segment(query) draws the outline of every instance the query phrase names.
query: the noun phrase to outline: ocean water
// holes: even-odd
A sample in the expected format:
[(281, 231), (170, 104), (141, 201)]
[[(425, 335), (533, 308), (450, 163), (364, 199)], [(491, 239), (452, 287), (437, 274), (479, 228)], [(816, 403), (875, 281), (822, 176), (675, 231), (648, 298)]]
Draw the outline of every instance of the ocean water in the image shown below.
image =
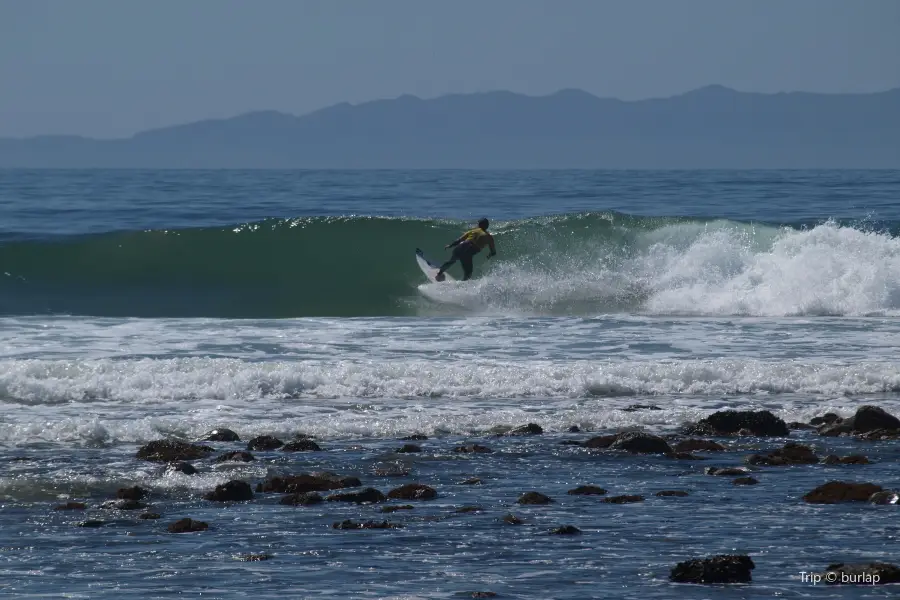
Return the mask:
[[(838, 562), (892, 561), (899, 530), (894, 506), (807, 505), (800, 496), (829, 479), (869, 481), (890, 489), (900, 488), (897, 443), (819, 437), (814, 430), (790, 434), (822, 455), (865, 453), (873, 464), (759, 469), (760, 485), (743, 487), (702, 472), (708, 466), (739, 465), (748, 453), (780, 447), (787, 439), (720, 439), (730, 450), (695, 461), (601, 453), (559, 443), (635, 427), (666, 436), (718, 409), (767, 409), (787, 421), (805, 421), (829, 411), (846, 416), (868, 403), (900, 415), (900, 171), (524, 171), (6, 171), (0, 175), (0, 596), (54, 598), (172, 597), (453, 598), (489, 591), (503, 598), (887, 598), (891, 588), (814, 586), (799, 575)], [(386, 515), (376, 505), (280, 506), (278, 494), (257, 494), (251, 502), (219, 505), (201, 497), (217, 485), (237, 478), (255, 485), (271, 475), (325, 470), (356, 477), (382, 491), (414, 481), (435, 487), (438, 498)], [(164, 437), (195, 441), (216, 426), (234, 429), (244, 441), (209, 443), (219, 451), (243, 449), (255, 435), (313, 435), (322, 452), (254, 452), (254, 463), (195, 461), (199, 473), (190, 477), (135, 458), (139, 445)], [(438, 262), (448, 254), (442, 247), (482, 215), (491, 219), (499, 255), (477, 258), (473, 281), (428, 284), (413, 260), (416, 246)], [(670, 583), (668, 572), (679, 561), (721, 553), (748, 553), (756, 563), (752, 584), (713, 588)], [(119, 487), (144, 486), (159, 521), (101, 507)], [(565, 492), (584, 483), (647, 499), (620, 506)], [(345, 519), (399, 522), (401, 530), (340, 531), (331, 524)], [(184, 516), (210, 523), (205, 532), (171, 535), (165, 526)], [(533, 489), (556, 499), (551, 506), (519, 506), (515, 499)], [(529, 421), (545, 429), (538, 437), (497, 436)], [(412, 433), (428, 435), (419, 453), (396, 453)], [(454, 454), (464, 442), (491, 446), (492, 454)], [(53, 511), (68, 500), (87, 503), (87, 511)], [(578, 526), (578, 536), (550, 536), (550, 528)], [(689, 491), (687, 498), (656, 497), (664, 488)], [(509, 511), (525, 520), (517, 527), (499, 521)], [(270, 560), (244, 563), (239, 557), (263, 552)], [(105, 522), (95, 529), (75, 526), (86, 519)], [(379, 477), (383, 469), (401, 470), (406, 476)]]

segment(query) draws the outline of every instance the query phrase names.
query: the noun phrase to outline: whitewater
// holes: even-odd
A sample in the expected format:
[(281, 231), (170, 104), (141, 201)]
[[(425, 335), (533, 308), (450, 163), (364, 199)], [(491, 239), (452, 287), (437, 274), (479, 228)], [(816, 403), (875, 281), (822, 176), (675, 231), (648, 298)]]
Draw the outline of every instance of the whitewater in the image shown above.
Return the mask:
[[(892, 171), (764, 172), (570, 172), (12, 171), (0, 177), (0, 453), (1, 547), (12, 562), (2, 574), (19, 595), (114, 597), (121, 591), (92, 571), (98, 562), (126, 586), (150, 597), (173, 597), (184, 591), (167, 584), (189, 568), (206, 578), (188, 591), (216, 597), (280, 597), (252, 585), (319, 587), (317, 597), (458, 597), (470, 582), (510, 597), (640, 597), (704, 597), (702, 590), (667, 588), (666, 575), (683, 551), (758, 552), (796, 572), (824, 567), (825, 547), (883, 558), (882, 516), (832, 514), (849, 528), (822, 540), (819, 516), (782, 502), (821, 483), (817, 474), (788, 472), (741, 494), (703, 475), (705, 464), (597, 460), (561, 444), (576, 431), (594, 434), (636, 429), (668, 436), (717, 410), (768, 410), (788, 423), (805, 423), (829, 411), (846, 417), (867, 403), (900, 415), (900, 174)], [(330, 529), (332, 521), (360, 517), (356, 507), (297, 508), (273, 516), (270, 500), (213, 511), (200, 495), (233, 478), (257, 482), (275, 474), (315, 470), (352, 474), (387, 490), (375, 472), (397, 470), (438, 488), (434, 514), (415, 508), (403, 534), (360, 532), (358, 547)], [(134, 461), (137, 446), (162, 438), (195, 441), (223, 426), (240, 433), (241, 444), (213, 444), (217, 451), (244, 450), (253, 436), (311, 436), (325, 450), (314, 453), (255, 452), (254, 463), (199, 463), (196, 477)], [(93, 531), (74, 527), (82, 518), (51, 509), (71, 499), (96, 504), (126, 484), (143, 486), (168, 514), (209, 518), (221, 533), (202, 550), (121, 515)], [(481, 216), (490, 217), (499, 255), (489, 261), (478, 255), (472, 282), (427, 283), (413, 260), (416, 246), (439, 262), (448, 244)], [(566, 497), (566, 489), (585, 482), (642, 494), (682, 484), (691, 494), (684, 505), (623, 506), (599, 515)], [(524, 490), (545, 488), (563, 501), (512, 534), (494, 524)], [(762, 560), (753, 576), (759, 597), (801, 597), (805, 588)], [(874, 450), (837, 439), (829, 453), (869, 452), (886, 487), (895, 478), (893, 449)], [(544, 528), (572, 522), (586, 531), (579, 542), (547, 542)], [(529, 422), (545, 431), (538, 441), (496, 436)], [(266, 551), (277, 559), (235, 570), (233, 556)], [(457, 456), (452, 447), (475, 442), (495, 448), (483, 458)], [(402, 437), (427, 436), (420, 454), (398, 454)], [(479, 504), (482, 516), (445, 517), (461, 504)], [(157, 565), (151, 577), (135, 572), (134, 556)], [(866, 541), (853, 533), (863, 520), (875, 530)], [(752, 450), (766, 441), (747, 438), (734, 447)], [(460, 480), (482, 478), (485, 485), (459, 488)], [(800, 438), (825, 450), (819, 437)], [(630, 577), (631, 591), (615, 585)]]

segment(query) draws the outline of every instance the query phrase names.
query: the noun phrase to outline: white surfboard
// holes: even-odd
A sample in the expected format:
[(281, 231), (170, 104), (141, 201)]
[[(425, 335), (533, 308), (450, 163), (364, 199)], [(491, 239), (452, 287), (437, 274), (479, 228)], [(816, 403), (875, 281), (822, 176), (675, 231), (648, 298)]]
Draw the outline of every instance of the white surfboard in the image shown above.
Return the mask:
[[(440, 266), (433, 263), (427, 258), (425, 256), (421, 249), (416, 248), (416, 261), (422, 271), (430, 281), (435, 283), (439, 282), (434, 278), (440, 269)], [(454, 281), (454, 278), (445, 272), (443, 281)]]

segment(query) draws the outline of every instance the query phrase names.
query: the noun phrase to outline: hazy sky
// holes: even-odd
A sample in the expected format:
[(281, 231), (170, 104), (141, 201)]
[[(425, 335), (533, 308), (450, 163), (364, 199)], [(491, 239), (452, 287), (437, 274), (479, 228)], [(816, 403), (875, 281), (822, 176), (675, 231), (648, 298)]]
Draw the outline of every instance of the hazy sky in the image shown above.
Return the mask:
[(299, 114), (341, 101), (357, 102), (409, 93), (428, 98), (447, 93), (504, 89), (531, 94), (547, 94), (562, 88), (580, 88), (595, 94), (630, 99), (670, 95), (714, 83), (748, 91), (799, 91), (844, 92), (877, 91), (900, 86), (900, 0), (255, 0), (0, 0), (0, 137), (60, 133), (109, 137), (126, 136), (143, 129), (212, 117), (226, 117), (250, 110), (273, 109)]

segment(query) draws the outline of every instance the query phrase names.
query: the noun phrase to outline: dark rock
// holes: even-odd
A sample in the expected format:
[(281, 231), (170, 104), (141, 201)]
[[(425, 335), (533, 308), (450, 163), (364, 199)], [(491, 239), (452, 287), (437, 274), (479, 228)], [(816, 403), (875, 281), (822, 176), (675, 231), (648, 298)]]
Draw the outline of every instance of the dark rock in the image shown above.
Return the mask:
[(505, 523), (512, 525), (519, 525), (525, 522), (520, 518), (515, 515), (511, 514), (506, 514), (501, 520)]
[(105, 522), (101, 520), (87, 520), (77, 524), (78, 527), (89, 528), (98, 528), (104, 526)]
[(747, 462), (753, 465), (758, 465), (779, 466), (797, 464), (818, 464), (819, 458), (811, 448), (807, 446), (793, 442), (789, 442), (782, 448), (774, 451), (766, 455), (755, 454), (748, 457)]
[(704, 471), (707, 475), (722, 476), (737, 476), (744, 475), (748, 472), (746, 468), (732, 467), (707, 467)]
[(251, 462), (257, 460), (252, 453), (245, 451), (234, 451), (222, 454), (215, 459), (215, 462), (219, 463), (230, 462)]
[(900, 429), (900, 420), (877, 406), (866, 405), (859, 408), (853, 417), (846, 420), (845, 423), (849, 423), (855, 433), (864, 433), (879, 430), (896, 430)]
[(696, 559), (678, 563), (672, 570), (670, 574), (670, 579), (675, 582), (684, 583), (707, 584), (747, 583), (751, 582), (751, 571), (755, 566), (751, 558), (745, 555), (719, 555), (704, 559)]
[(866, 502), (874, 493), (882, 491), (881, 486), (869, 483), (859, 483), (851, 482), (831, 481), (816, 488), (802, 497), (807, 503), (815, 503), (830, 504), (846, 502)]
[(292, 441), (282, 446), (280, 451), (289, 452), (318, 451), (323, 450), (317, 443), (309, 439), (301, 439), (299, 440)]
[(662, 497), (685, 497), (689, 495), (688, 492), (679, 490), (665, 490), (656, 492), (655, 496)]
[(138, 501), (147, 496), (148, 492), (144, 489), (138, 486), (134, 486), (129, 488), (121, 488), (117, 490), (116, 496), (118, 499)]
[(200, 459), (215, 451), (211, 447), (172, 440), (156, 440), (144, 445), (136, 452), (136, 458), (156, 462), (165, 462), (165, 463)]
[(678, 460), (709, 460), (705, 457), (683, 452), (676, 452), (672, 457)]
[(263, 561), (271, 559), (273, 557), (270, 555), (265, 553), (263, 554), (254, 554), (242, 555), (237, 559), (244, 562), (250, 562)]
[(315, 473), (309, 474), (288, 475), (281, 477), (275, 477), (268, 479), (263, 483), (257, 484), (256, 493), (267, 493), (271, 492), (282, 493), (299, 493), (315, 491), (328, 491), (362, 486), (360, 480), (355, 477), (343, 477), (330, 473)]
[(750, 476), (741, 477), (735, 478), (732, 482), (733, 485), (755, 485), (760, 482), (755, 478)]
[(895, 440), (900, 439), (900, 430), (884, 429), (876, 429), (864, 433), (860, 433), (857, 435), (858, 439), (868, 441)]
[(585, 485), (569, 490), (566, 494), (573, 495), (603, 495), (607, 494), (607, 490), (604, 489), (597, 486), (589, 485)]
[(401, 441), (423, 441), (428, 440), (428, 436), (423, 434), (414, 434), (412, 435), (401, 438), (400, 437)]
[(570, 433), (577, 433), (581, 432), (581, 430), (577, 425), (573, 425), (569, 427), (567, 431)]
[(417, 453), (422, 452), (422, 448), (420, 446), (413, 444), (405, 444), (397, 450), (397, 453)]
[(167, 465), (166, 470), (172, 472), (177, 472), (181, 473), (185, 475), (193, 475), (197, 474), (197, 470), (194, 466), (189, 463), (185, 462), (172, 462)]
[(518, 504), (529, 505), (546, 505), (555, 502), (553, 499), (535, 491), (524, 493), (517, 501)]
[(224, 484), (216, 486), (215, 490), (204, 495), (205, 500), (220, 502), (234, 502), (247, 501), (253, 499), (253, 492), (251, 487), (248, 483), (237, 480), (232, 480)]
[(602, 435), (593, 437), (583, 442), (581, 445), (587, 448), (596, 449), (609, 448), (617, 439), (617, 435)]
[(79, 502), (68, 502), (61, 505), (56, 506), (53, 510), (57, 511), (80, 510), (86, 510), (86, 504)]
[(868, 503), (879, 505), (888, 505), (897, 504), (900, 499), (900, 494), (895, 491), (881, 491), (873, 494), (868, 498)]
[(493, 452), (490, 448), (477, 444), (469, 444), (454, 448), (454, 452), (461, 453), (489, 453)]
[(674, 452), (694, 452), (698, 451), (715, 452), (727, 450), (724, 446), (714, 441), (701, 439), (689, 439), (678, 442), (674, 447)]
[(632, 453), (653, 454), (664, 454), (669, 455), (673, 454), (673, 450), (665, 440), (658, 436), (642, 432), (627, 432), (619, 434), (611, 446), (612, 449), (628, 451)]
[(171, 533), (176, 533), (197, 532), (207, 530), (209, 526), (206, 522), (198, 521), (187, 518), (183, 518), (169, 525), (167, 529)]
[(431, 500), (437, 498), (437, 493), (435, 489), (426, 485), (415, 483), (411, 483), (391, 490), (388, 494), (388, 498), (394, 499), (411, 500)]
[(366, 488), (361, 491), (350, 493), (333, 494), (327, 497), (328, 502), (338, 501), (343, 502), (366, 503), (374, 503), (385, 502), (388, 498), (381, 492), (374, 488)]
[(368, 521), (363, 523), (357, 523), (350, 520), (346, 520), (342, 522), (335, 522), (332, 527), (335, 529), (347, 530), (352, 529), (391, 529), (402, 528), (403, 525), (391, 523), (384, 521), (380, 523), (372, 521)]
[(153, 520), (160, 519), (161, 515), (157, 513), (142, 513), (139, 518), (143, 520)]
[(850, 455), (843, 457), (839, 457), (835, 455), (829, 455), (821, 462), (827, 465), (850, 464), (870, 464), (870, 461), (864, 455)]
[(581, 533), (581, 530), (576, 527), (570, 525), (566, 525), (558, 528), (552, 529), (549, 534), (562, 535), (576, 535)]
[(644, 497), (640, 495), (620, 495), (618, 496), (610, 497), (600, 500), (605, 503), (620, 504), (640, 502), (644, 501)]
[(634, 412), (644, 410), (650, 410), (655, 411), (662, 410), (662, 408), (658, 406), (654, 405), (649, 405), (633, 404), (629, 406), (622, 409), (621, 410), (625, 412)]
[(461, 485), (479, 485), (483, 483), (482, 479), (481, 479), (477, 477), (473, 477), (460, 482)]
[(850, 424), (839, 421), (829, 424), (825, 424), (818, 427), (817, 430), (819, 435), (829, 437), (836, 437), (852, 434), (852, 427)]
[(815, 417), (810, 420), (810, 425), (815, 426), (819, 426), (825, 424), (831, 424), (839, 422), (843, 420), (840, 416), (834, 413), (827, 413), (824, 415), (819, 417)]
[(543, 434), (543, 429), (538, 425), (533, 423), (529, 423), (522, 426), (517, 427), (510, 431), (507, 435), (515, 436), (524, 435), (539, 435)]
[(785, 422), (768, 411), (742, 411), (729, 410), (715, 412), (688, 429), (692, 433), (702, 435), (723, 436), (748, 433), (757, 436), (789, 436), (789, 431)]
[(484, 598), (493, 598), (498, 596), (495, 592), (485, 591), (475, 591), (477, 592), (466, 593), (466, 595), (470, 595), (471, 598), (479, 599)]
[(563, 440), (559, 442), (559, 445), (566, 446), (583, 446), (583, 442), (576, 440)]
[(373, 474), (378, 477), (405, 477), (411, 474), (409, 470), (394, 468), (389, 468), (385, 469), (376, 469)]
[(272, 436), (263, 435), (265, 436), (258, 436), (252, 439), (248, 443), (247, 450), (252, 451), (270, 451), (281, 447), (285, 444), (280, 440)]
[(136, 500), (126, 500), (119, 499), (107, 501), (101, 504), (100, 508), (112, 510), (138, 510), (146, 508), (146, 505)]
[(305, 492), (303, 493), (296, 493), (285, 496), (280, 499), (279, 504), (283, 505), (300, 506), (310, 506), (324, 502), (322, 496), (315, 492)]
[[(895, 565), (888, 563), (875, 562), (867, 564), (849, 564), (841, 563), (829, 565), (826, 569), (826, 574), (823, 574), (822, 581), (832, 585), (879, 585), (900, 583), (900, 569)], [(823, 576), (832, 573), (831, 577)]]
[(814, 430), (818, 429), (814, 426), (806, 423), (794, 421), (787, 424), (789, 429), (793, 431), (796, 430)]
[(459, 508), (454, 512), (461, 514), (483, 512), (483, 508), (479, 506), (464, 506)]
[(391, 513), (402, 510), (412, 510), (415, 508), (411, 505), (395, 505), (385, 506), (381, 508), (380, 512), (385, 513)]
[(230, 442), (241, 442), (240, 438), (236, 432), (226, 428), (218, 428), (209, 432), (203, 437), (203, 441)]

